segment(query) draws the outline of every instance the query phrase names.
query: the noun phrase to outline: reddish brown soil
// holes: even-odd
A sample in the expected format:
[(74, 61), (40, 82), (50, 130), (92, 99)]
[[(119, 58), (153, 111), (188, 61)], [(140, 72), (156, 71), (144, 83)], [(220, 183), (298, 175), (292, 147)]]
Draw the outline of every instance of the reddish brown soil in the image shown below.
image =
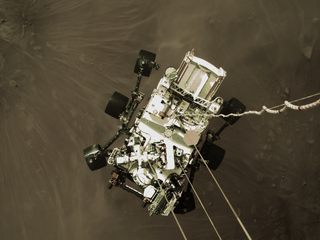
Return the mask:
[[(155, 87), (167, 66), (178, 67), (186, 52), (194, 47), (196, 55), (227, 71), (228, 76), (217, 94), (225, 99), (237, 97), (251, 110), (260, 110), (263, 104), (270, 107), (283, 103), (284, 99), (292, 100), (320, 92), (320, 46), (319, 36), (320, 2), (316, 0), (268, 0), (165, 1), (45, 0), (0, 0), (0, 7), (0, 231), (0, 239), (16, 240), (27, 239), (39, 240), (104, 239), (183, 239), (173, 217), (149, 216), (139, 199), (119, 189), (110, 190), (106, 188), (112, 166), (93, 172), (89, 171), (82, 154), (83, 148), (95, 143), (104, 144), (116, 131), (119, 122), (104, 113), (104, 108), (113, 92), (118, 91), (129, 96), (137, 78), (132, 71), (139, 49), (155, 52), (162, 67), (159, 72), (153, 71), (150, 78), (143, 78), (141, 89), (148, 96)], [(220, 168), (214, 173), (247, 230), (253, 239), (320, 239), (320, 153), (320, 138), (319, 107), (305, 111), (289, 111), (281, 115), (245, 116), (224, 132), (217, 144), (226, 149), (226, 157)], [(202, 167), (193, 184), (223, 239), (246, 239), (245, 235), (206, 169)], [(188, 239), (218, 239), (198, 201), (194, 212), (177, 217)], [(224, 121), (216, 119), (210, 126), (214, 129)], [(304, 104), (318, 99), (314, 98), (298, 103)]]

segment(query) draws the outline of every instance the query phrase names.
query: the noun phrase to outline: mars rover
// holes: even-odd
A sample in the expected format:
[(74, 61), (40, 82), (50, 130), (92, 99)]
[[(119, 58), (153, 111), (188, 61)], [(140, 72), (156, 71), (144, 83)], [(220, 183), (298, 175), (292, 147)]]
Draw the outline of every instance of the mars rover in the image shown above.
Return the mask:
[[(167, 216), (173, 209), (175, 213), (185, 214), (196, 208), (191, 186), (194, 176), (202, 162), (196, 149), (202, 134), (204, 139), (200, 152), (211, 170), (217, 170), (225, 155), (225, 150), (212, 143), (219, 139), (219, 135), (226, 127), (235, 123), (240, 117), (232, 117), (223, 118), (226, 122), (216, 133), (206, 129), (212, 116), (219, 114), (240, 113), (245, 112), (245, 106), (235, 98), (227, 101), (215, 95), (226, 76), (226, 72), (221, 68), (217, 68), (208, 62), (195, 56), (193, 50), (187, 53), (178, 69), (169, 66), (165, 71), (163, 77), (159, 82), (157, 87), (153, 92), (146, 106), (139, 111), (129, 127), (133, 114), (144, 97), (143, 93), (138, 91), (142, 76), (149, 77), (152, 69), (159, 70), (160, 65), (155, 62), (155, 54), (141, 49), (136, 62), (134, 71), (137, 75), (137, 80), (135, 88), (132, 92), (131, 99), (117, 92), (113, 94), (105, 109), (106, 113), (122, 122), (116, 133), (102, 148), (98, 143), (88, 147), (83, 150), (86, 162), (92, 171), (99, 169), (109, 164), (116, 168), (111, 172), (108, 188), (119, 187), (141, 198), (143, 207), (147, 207), (150, 215), (159, 215)], [(128, 135), (123, 146), (112, 150), (108, 148), (123, 134)], [(140, 188), (137, 190), (125, 184), (127, 178)], [(186, 182), (186, 175), (190, 181)]]

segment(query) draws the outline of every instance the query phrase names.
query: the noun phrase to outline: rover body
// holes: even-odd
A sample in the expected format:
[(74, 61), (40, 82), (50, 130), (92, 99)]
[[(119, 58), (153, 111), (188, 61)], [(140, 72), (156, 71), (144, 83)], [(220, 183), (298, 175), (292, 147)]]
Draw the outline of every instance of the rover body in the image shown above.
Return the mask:
[[(142, 206), (147, 208), (150, 215), (161, 215), (166, 216), (172, 211), (183, 214), (196, 208), (190, 186), (195, 173), (199, 168), (201, 160), (196, 150), (200, 137), (205, 133), (205, 141), (200, 151), (203, 158), (212, 170), (216, 170), (224, 157), (225, 151), (212, 142), (219, 139), (219, 135), (226, 126), (234, 124), (239, 118), (233, 117), (225, 118), (226, 122), (218, 132), (214, 133), (207, 129), (210, 119), (217, 114), (239, 113), (245, 111), (245, 106), (234, 98), (229, 101), (225, 101), (216, 94), (226, 75), (226, 71), (216, 67), (204, 60), (195, 56), (193, 50), (188, 52), (178, 68), (168, 67), (150, 97), (146, 106), (139, 110), (133, 120), (133, 114), (144, 97), (144, 93), (138, 92), (142, 76), (149, 76), (153, 68), (159, 69), (160, 65), (155, 62), (155, 54), (147, 51), (141, 50), (137, 59), (134, 71), (137, 75), (137, 83), (130, 100), (125, 96), (117, 92), (114, 93), (106, 107), (105, 112), (122, 122), (113, 138), (102, 147), (98, 143), (84, 149), (84, 155), (90, 170), (96, 170), (109, 164), (114, 166), (107, 188), (120, 187), (142, 199)], [(127, 135), (124, 145), (111, 149), (109, 148), (121, 134)], [(127, 179), (135, 183), (138, 188), (133, 188), (125, 184)]]

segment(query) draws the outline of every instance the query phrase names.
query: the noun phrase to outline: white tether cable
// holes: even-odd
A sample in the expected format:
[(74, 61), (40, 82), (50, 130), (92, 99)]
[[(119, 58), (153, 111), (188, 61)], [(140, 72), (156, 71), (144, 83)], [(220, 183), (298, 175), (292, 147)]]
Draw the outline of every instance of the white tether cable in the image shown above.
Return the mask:
[[(294, 110), (304, 110), (312, 108), (317, 106), (320, 105), (320, 99), (312, 103), (300, 106), (294, 105), (291, 103), (303, 100), (320, 95), (320, 93), (318, 93), (299, 99), (290, 102), (286, 101), (283, 104), (269, 108), (265, 106), (262, 107), (262, 110), (258, 111), (247, 111), (239, 114), (235, 113), (231, 113), (226, 115), (222, 114), (186, 114), (178, 115), (175, 117), (186, 116), (197, 116), (202, 115), (200, 116), (220, 117), (228, 117), (232, 116), (239, 117), (245, 115), (252, 115), (250, 114), (260, 115), (264, 113), (265, 112), (272, 114), (279, 114), (283, 112), (288, 108), (290, 108)], [(284, 107), (278, 110), (272, 110), (272, 109), (283, 106), (285, 106)]]

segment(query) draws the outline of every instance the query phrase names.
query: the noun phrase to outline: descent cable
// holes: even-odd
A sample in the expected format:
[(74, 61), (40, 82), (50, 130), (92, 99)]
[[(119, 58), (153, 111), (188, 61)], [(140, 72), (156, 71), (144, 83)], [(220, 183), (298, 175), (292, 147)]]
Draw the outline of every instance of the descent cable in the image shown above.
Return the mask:
[(222, 189), (212, 173), (209, 168), (202, 156), (200, 152), (196, 146), (199, 140), (199, 137), (195, 131), (190, 131), (186, 134), (186, 138), (184, 139), (186, 143), (186, 144), (191, 145), (195, 148), (201, 158), (203, 163), (204, 163), (212, 177), (218, 187), (225, 199), (229, 206), (239, 223), (249, 240), (252, 240), (250, 236), (242, 223), (240, 219), (234, 210), (228, 199), (224, 193)]
[(225, 199), (229, 206), (239, 223), (246, 235), (249, 240), (253, 240), (252, 239), (244, 226), (241, 221), (239, 217), (236, 213), (226, 196), (212, 173), (209, 168), (202, 156), (197, 147), (194, 144), (194, 146), (202, 160), (214, 180), (218, 187)]
[[(222, 240), (222, 239), (217, 230), (215, 226), (212, 221), (212, 220), (209, 215), (204, 206), (201, 200), (193, 186), (193, 185), (190, 180), (188, 176), (187, 175), (186, 173), (185, 175), (189, 183), (192, 188), (192, 189), (200, 203), (210, 222), (215, 231), (218, 236), (220, 240)], [(179, 161), (179, 164), (182, 171), (184, 171), (182, 166), (181, 165)]]
[(165, 198), (172, 214), (173, 214), (175, 220), (185, 240), (187, 240), (187, 239), (183, 230), (173, 210), (171, 204), (170, 206), (169, 200), (168, 200), (166, 195), (160, 183), (156, 173), (148, 159), (148, 161), (149, 165), (153, 173), (160, 188), (161, 192)]

